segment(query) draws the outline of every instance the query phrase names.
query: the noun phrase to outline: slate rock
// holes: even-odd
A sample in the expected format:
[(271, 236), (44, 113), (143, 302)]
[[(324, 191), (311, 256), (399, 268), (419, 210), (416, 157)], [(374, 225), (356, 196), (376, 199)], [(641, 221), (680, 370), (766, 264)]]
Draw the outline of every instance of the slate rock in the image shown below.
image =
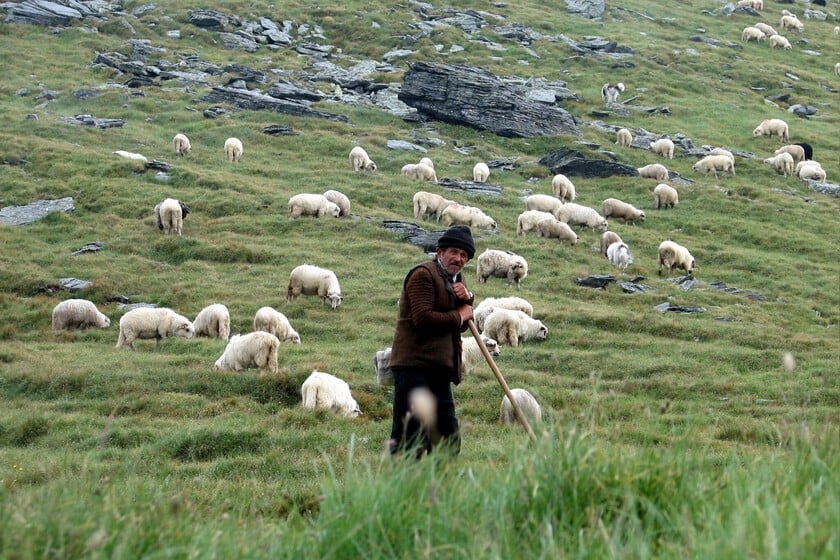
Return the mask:
[(706, 312), (706, 308), (695, 306), (688, 306), (671, 304), (670, 302), (664, 302), (654, 307), (659, 313), (671, 312), (685, 314), (702, 313)]
[(0, 225), (27, 225), (41, 219), (54, 212), (70, 212), (74, 211), (74, 202), (72, 197), (65, 197), (65, 198), (49, 200), (41, 200), (22, 206), (10, 206), (0, 209)]
[(568, 176), (591, 178), (618, 176), (639, 176), (636, 168), (629, 165), (613, 161), (586, 158), (581, 152), (568, 148), (561, 148), (543, 156), (538, 163), (549, 168), (553, 174), (561, 173)]
[(588, 275), (590, 276), (577, 278), (574, 280), (575, 284), (582, 286), (601, 289), (606, 289), (607, 285), (615, 280), (615, 275)]

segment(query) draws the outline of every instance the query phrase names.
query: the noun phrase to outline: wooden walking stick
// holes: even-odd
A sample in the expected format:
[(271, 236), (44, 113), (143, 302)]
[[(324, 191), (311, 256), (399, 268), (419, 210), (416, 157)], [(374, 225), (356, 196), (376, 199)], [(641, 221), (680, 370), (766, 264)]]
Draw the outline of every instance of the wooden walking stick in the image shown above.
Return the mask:
[(511, 392), (511, 391), (498, 367), (487, 349), (482, 337), (471, 318), (468, 322), (468, 326), (477, 342), (480, 349), (490, 367), (510, 402), (514, 412), (518, 420), (522, 425), (531, 440), (535, 441), (536, 437), (528, 421)]

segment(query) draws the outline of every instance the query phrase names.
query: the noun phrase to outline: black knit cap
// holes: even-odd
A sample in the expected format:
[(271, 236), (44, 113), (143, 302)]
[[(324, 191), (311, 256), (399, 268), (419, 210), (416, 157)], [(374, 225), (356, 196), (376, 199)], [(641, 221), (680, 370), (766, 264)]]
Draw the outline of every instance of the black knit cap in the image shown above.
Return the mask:
[(453, 226), (444, 232), (438, 240), (437, 247), (442, 248), (455, 247), (463, 250), (467, 253), (469, 258), (472, 259), (475, 253), (475, 245), (472, 237), (470, 227), (460, 225), (458, 226)]

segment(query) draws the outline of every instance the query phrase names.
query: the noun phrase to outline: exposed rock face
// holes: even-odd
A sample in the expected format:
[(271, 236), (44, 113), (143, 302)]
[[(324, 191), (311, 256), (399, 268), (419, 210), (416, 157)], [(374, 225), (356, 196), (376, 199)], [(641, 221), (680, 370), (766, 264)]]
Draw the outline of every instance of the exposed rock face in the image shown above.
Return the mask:
[(605, 10), (605, 0), (566, 0), (567, 9), (570, 14), (575, 14), (583, 16), (590, 19), (596, 19), (601, 17)]
[(28, 0), (18, 3), (11, 3), (7, 6), (9, 11), (5, 20), (6, 23), (22, 23), (46, 26), (67, 25), (76, 20), (97, 15), (96, 10), (85, 3), (72, 0), (66, 0), (62, 3), (58, 3), (44, 0)]
[(637, 169), (629, 165), (607, 160), (588, 159), (580, 152), (567, 148), (561, 148), (543, 156), (539, 161), (540, 165), (545, 165), (555, 174), (561, 173), (568, 176), (589, 178), (600, 177), (608, 177), (616, 175), (631, 176), (638, 176)]
[(503, 137), (533, 137), (565, 134), (579, 136), (580, 132), (574, 117), (562, 108), (530, 99), (521, 89), (507, 84), (488, 71), (474, 67), (424, 62), (411, 63), (398, 98), (427, 117), (450, 123), (491, 131)]
[(30, 224), (45, 217), (52, 212), (71, 212), (75, 209), (72, 197), (66, 197), (61, 199), (49, 200), (41, 200), (22, 206), (10, 206), (0, 209), (0, 225), (25, 225)]
[(255, 110), (268, 110), (298, 116), (314, 116), (336, 121), (346, 122), (348, 118), (343, 115), (314, 110), (302, 99), (282, 99), (249, 90), (217, 86), (208, 95), (200, 99), (200, 101), (212, 103), (227, 103), (244, 109)]

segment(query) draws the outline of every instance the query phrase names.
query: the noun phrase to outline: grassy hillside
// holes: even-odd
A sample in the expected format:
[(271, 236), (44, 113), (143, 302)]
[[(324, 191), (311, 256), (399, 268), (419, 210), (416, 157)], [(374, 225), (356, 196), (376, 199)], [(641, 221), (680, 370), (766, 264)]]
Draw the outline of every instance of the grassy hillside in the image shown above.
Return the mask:
[[(838, 40), (835, 2), (825, 22), (801, 17), (808, 4), (766, 3), (763, 15), (776, 28), (783, 7), (799, 14), (806, 27), (789, 52), (739, 40), (753, 16), (721, 14), (719, 2), (700, 0), (668, 4), (639, 0), (610, 5), (602, 21), (588, 21), (535, 1), (457, 3), (501, 24), (522, 23), (544, 36), (525, 48), (486, 26), (470, 35), (447, 25), (419, 34), (419, 5), (348, 2), (293, 6), (235, 1), (214, 8), (249, 22), (263, 17), (320, 27), (334, 63), (346, 67), (404, 47), (414, 53), (393, 63), (404, 70), (412, 59), (479, 65), (501, 76), (563, 80), (581, 97), (562, 106), (578, 117), (751, 153), (736, 162), (736, 176), (703, 176), (692, 172), (693, 157), (665, 161), (647, 151), (616, 146), (614, 135), (584, 124), (581, 137), (513, 139), (437, 122), (416, 125), (375, 109), (322, 101), (315, 108), (347, 116), (348, 122), (233, 109), (219, 119), (204, 118), (206, 87), (166, 81), (139, 90), (123, 87), (126, 76), (92, 64), (97, 53), (128, 52), (143, 38), (170, 62), (193, 56), (221, 68), (238, 63), (265, 72), (272, 79), (311, 70), (312, 60), (290, 49), (261, 46), (254, 54), (225, 48), (218, 33), (189, 24), (189, 12), (207, 5), (164, 0), (134, 16), (141, 3), (121, 2), (122, 11), (59, 30), (0, 22), (3, 118), (0, 134), (0, 207), (71, 196), (77, 209), (22, 227), (0, 227), (0, 528), (0, 557), (283, 556), (315, 551), (319, 557), (497, 557), (513, 555), (603, 557), (834, 557), (838, 550), (840, 287), (838, 201), (761, 163), (782, 143), (750, 135), (762, 118), (783, 118), (790, 124), (792, 141), (811, 143), (831, 182), (840, 179)], [(425, 254), (382, 226), (383, 219), (413, 220), (411, 200), (416, 190), (430, 190), (482, 208), (499, 223), (498, 232), (476, 232), (477, 247), (516, 251), (529, 261), (529, 273), (518, 292), (497, 279), (478, 285), (473, 262), (466, 271), (478, 299), (513, 294), (527, 298), (549, 330), (548, 341), (503, 348), (497, 363), (511, 387), (527, 387), (544, 407), (538, 443), (528, 444), (520, 427), (497, 424), (501, 388), (483, 363), (455, 390), (465, 445), (458, 461), (406, 469), (382, 459), (390, 425), (391, 389), (376, 385), (372, 356), (391, 342), (402, 277)], [(583, 230), (575, 247), (514, 233), (525, 193), (551, 193), (551, 172), (536, 162), (549, 151), (568, 146), (600, 158), (597, 145), (634, 167), (660, 161), (690, 180), (674, 210), (653, 210), (653, 181), (639, 178), (573, 179), (580, 203), (598, 208), (610, 196), (644, 209), (648, 220), (635, 226), (610, 221), (634, 253), (635, 264), (621, 273), (598, 253), (599, 232)], [(281, 346), (279, 380), (252, 372), (222, 374), (211, 370), (225, 343), (209, 339), (140, 341), (136, 352), (115, 349), (120, 312), (114, 296), (170, 307), (191, 318), (213, 301), (229, 306), (233, 332), (248, 332), (256, 309), (272, 305), (289, 317), (303, 344)], [(386, 148), (386, 140), (441, 139), (429, 152), (440, 177), (470, 178), (474, 162), (516, 157), (516, 169), (490, 173), (503, 197), (470, 197), (399, 176), (399, 169), (421, 155)], [(301, 410), (299, 386), (316, 367), (347, 379), (365, 415), (349, 420)], [(335, 270), (346, 298), (336, 312), (308, 297), (285, 303), (288, 274), (304, 261)], [(353, 201), (350, 219), (287, 219), (286, 203), (292, 194), (339, 189)], [(54, 332), (49, 321), (54, 304), (72, 296), (93, 300), (113, 321), (109, 329)], [(697, 260), (697, 286), (687, 291), (657, 272), (657, 245), (668, 237), (688, 247)], [(669, 113), (601, 117), (600, 86), (622, 81), (635, 105), (670, 108)], [(636, 50), (624, 67), (607, 58), (577, 56), (558, 35), (578, 40), (597, 34)], [(182, 237), (162, 235), (155, 226), (152, 207), (166, 196), (190, 206)], [(615, 274), (620, 282), (641, 275), (654, 292), (629, 295), (612, 283), (605, 291), (579, 287), (573, 280), (591, 274)], [(120, 148), (173, 164), (168, 181), (111, 154)], [(818, 109), (816, 118), (802, 119), (764, 100), (777, 93)], [(346, 156), (354, 145), (364, 146), (379, 167), (375, 174), (353, 173)], [(123, 127), (102, 130), (63, 122), (78, 113), (126, 120)], [(67, 276), (90, 280), (94, 287), (75, 294), (40, 290)], [(232, 135), (246, 147), (240, 163), (225, 162), (222, 145)], [(194, 151), (182, 159), (171, 153), (174, 133), (188, 134)], [(705, 313), (686, 315), (656, 312), (659, 303), (704, 307)], [(296, 136), (269, 136), (262, 131), (269, 123), (290, 126)], [(99, 253), (70, 254), (95, 239), (106, 245)], [(400, 82), (401, 72), (381, 72), (375, 81)], [(721, 41), (717, 46), (689, 40), (697, 34)], [(792, 372), (782, 366), (786, 352), (796, 359)], [(437, 3), (428, 13), (444, 16), (446, 5)], [(714, 290), (715, 281), (739, 291)]]

